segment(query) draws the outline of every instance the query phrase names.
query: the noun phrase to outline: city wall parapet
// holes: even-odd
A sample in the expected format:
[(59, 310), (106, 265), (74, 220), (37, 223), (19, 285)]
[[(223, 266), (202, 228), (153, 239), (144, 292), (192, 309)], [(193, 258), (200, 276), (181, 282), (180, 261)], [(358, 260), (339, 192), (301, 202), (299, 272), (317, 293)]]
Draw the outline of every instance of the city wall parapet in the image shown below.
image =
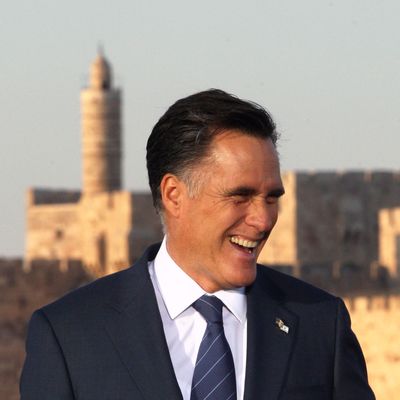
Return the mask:
[(346, 298), (345, 301), (350, 312), (352, 323), (352, 328), (356, 334), (359, 340), (363, 350), (367, 365), (369, 378), (371, 385), (375, 392), (377, 400), (395, 400), (399, 398), (400, 388), (400, 341), (399, 337), (400, 327), (400, 293), (385, 296), (381, 295), (350, 297)]

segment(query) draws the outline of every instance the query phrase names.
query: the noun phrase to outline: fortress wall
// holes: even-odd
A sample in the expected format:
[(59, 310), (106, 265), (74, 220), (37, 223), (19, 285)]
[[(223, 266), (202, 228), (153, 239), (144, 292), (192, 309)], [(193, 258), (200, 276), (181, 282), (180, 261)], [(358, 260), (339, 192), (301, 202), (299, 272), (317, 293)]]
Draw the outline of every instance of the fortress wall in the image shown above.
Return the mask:
[(366, 360), (370, 382), (375, 392), (377, 400), (397, 400), (400, 392), (400, 340), (399, 336), (400, 328), (400, 295), (385, 296), (359, 297), (351, 299), (345, 299), (346, 304), (350, 312), (352, 321), (352, 327), (358, 338), (363, 349)]
[[(140, 256), (147, 246), (162, 239), (162, 231), (160, 221), (154, 210), (150, 193), (133, 193), (126, 191), (114, 191), (92, 194), (83, 194), (78, 203), (71, 203), (28, 205), (27, 211), (26, 249), (25, 256), (28, 263), (32, 260), (57, 260), (80, 259), (90, 271), (99, 276), (127, 267)], [(50, 193), (46, 193), (47, 201), (51, 198)], [(30, 195), (35, 192), (31, 190)]]
[(296, 231), (297, 206), (296, 193), (296, 173), (292, 172), (287, 172), (282, 174), (282, 178), (285, 190), (285, 194), (279, 201), (279, 212), (278, 221), (267, 242), (260, 254), (258, 260), (259, 263), (270, 265), (285, 265), (296, 266), (298, 261)]
[(26, 249), (26, 260), (39, 259), (81, 259), (82, 253), (80, 242), (81, 235), (80, 230), (80, 225), (79, 204), (52, 204), (48, 205), (38, 205), (28, 207), (27, 212)]
[(396, 208), (380, 210), (379, 215), (379, 263), (387, 268), (391, 276), (396, 278), (400, 278), (400, 207)]
[(377, 264), (379, 257), (378, 234), (378, 212), (383, 208), (400, 206), (400, 174), (391, 172), (374, 172), (350, 171), (345, 173), (333, 172), (285, 172), (283, 176), (286, 192), (280, 204), (280, 213), (278, 223), (271, 235), (269, 242), (261, 254), (260, 261), (269, 264), (291, 264), (299, 267), (306, 265), (312, 267), (316, 265), (349, 264), (362, 269), (369, 275), (373, 266)]
[(125, 268), (130, 265), (129, 248), (129, 236), (132, 229), (132, 222), (133, 218), (132, 213), (133, 206), (132, 193), (125, 191), (108, 192), (84, 196), (81, 203), (81, 234), (82, 258), (85, 265), (97, 275), (102, 275), (113, 272), (121, 268)]
[(339, 175), (333, 172), (313, 173), (308, 173), (298, 172), (296, 175), (297, 183), (295, 195), (297, 199), (296, 227), (298, 264), (325, 264), (330, 261), (335, 259), (337, 251), (336, 222), (338, 218), (339, 210), (337, 191), (337, 187), (340, 180)]
[(39, 265), (34, 262), (29, 271), (24, 270), (22, 260), (8, 260), (0, 259), (0, 399), (15, 400), (19, 399), (18, 390), (19, 375), (25, 356), (24, 346), (28, 320), (34, 310), (54, 300), (69, 291), (91, 280), (89, 276), (78, 262), (69, 262), (66, 270), (61, 269), (58, 262), (43, 262)]
[(114, 192), (83, 196), (80, 211), (81, 217), (82, 259), (85, 265), (95, 273), (101, 275), (125, 268), (134, 262), (150, 244), (162, 239), (162, 233), (160, 221), (154, 210), (150, 193), (133, 193), (126, 191), (116, 191)]
[(372, 203), (373, 209), (388, 208), (393, 208), (400, 205), (400, 171), (393, 172), (385, 171), (373, 171), (371, 172), (365, 172), (365, 179), (369, 184), (369, 197)]
[(130, 257), (132, 261), (137, 260), (149, 245), (157, 241), (161, 241), (163, 237), (162, 227), (159, 216), (156, 213), (153, 204), (151, 193), (135, 193), (133, 195), (132, 205), (133, 209), (133, 228), (129, 239), (131, 252)]

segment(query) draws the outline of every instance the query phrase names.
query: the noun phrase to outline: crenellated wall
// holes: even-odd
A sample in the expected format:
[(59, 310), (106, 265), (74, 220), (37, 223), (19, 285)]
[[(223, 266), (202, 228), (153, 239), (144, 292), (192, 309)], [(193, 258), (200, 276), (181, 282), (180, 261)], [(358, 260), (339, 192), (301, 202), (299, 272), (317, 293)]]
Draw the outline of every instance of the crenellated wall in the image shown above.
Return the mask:
[[(374, 275), (380, 263), (379, 244), (380, 227), (379, 222), (379, 210), (400, 207), (400, 174), (396, 172), (375, 171), (371, 172), (359, 171), (341, 172), (287, 172), (282, 175), (286, 192), (281, 201), (279, 220), (259, 258), (260, 262), (272, 265), (292, 265), (297, 271), (296, 275), (300, 275), (300, 271), (303, 267), (310, 268), (326, 266), (340, 272), (341, 266), (361, 269), (368, 275)], [(392, 277), (397, 277), (398, 270), (385, 265)], [(400, 224), (400, 220), (395, 221), (396, 229)], [(396, 215), (400, 219), (400, 214)], [(399, 253), (397, 263), (400, 258)]]
[[(27, 195), (28, 199), (25, 260), (27, 264), (35, 260), (61, 260), (65, 263), (69, 260), (80, 260), (87, 269), (98, 276), (110, 273), (128, 266), (139, 257), (147, 246), (162, 239), (162, 231), (160, 221), (154, 210), (150, 193), (133, 193), (126, 191), (115, 191), (90, 194), (83, 193), (77, 202), (62, 202), (55, 204), (52, 200), (52, 191), (41, 191), (39, 196), (38, 191), (30, 189)], [(71, 199), (66, 194), (63, 199)]]
[(24, 347), (28, 321), (34, 310), (56, 299), (72, 289), (76, 288), (92, 279), (78, 262), (70, 262), (60, 268), (59, 262), (41, 262), (39, 266), (35, 261), (28, 270), (24, 269), (22, 260), (8, 260), (0, 259), (0, 399), (9, 400), (19, 400), (18, 389), (19, 376), (25, 355)]
[(400, 294), (394, 295), (387, 296), (372, 296), (368, 297), (364, 296), (353, 298), (347, 298), (346, 303), (349, 309), (351, 316), (353, 329), (357, 335), (364, 352), (367, 364), (369, 378), (376, 395), (377, 400), (398, 400), (400, 391)]

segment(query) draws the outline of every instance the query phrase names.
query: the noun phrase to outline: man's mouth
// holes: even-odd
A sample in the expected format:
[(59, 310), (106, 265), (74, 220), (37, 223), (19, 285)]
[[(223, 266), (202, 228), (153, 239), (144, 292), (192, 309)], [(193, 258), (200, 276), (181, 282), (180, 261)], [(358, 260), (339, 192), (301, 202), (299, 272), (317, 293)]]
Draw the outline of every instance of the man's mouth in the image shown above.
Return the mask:
[(231, 236), (230, 238), (230, 242), (238, 247), (242, 250), (245, 251), (250, 254), (254, 252), (254, 249), (259, 245), (260, 241), (254, 241), (243, 239), (237, 236)]

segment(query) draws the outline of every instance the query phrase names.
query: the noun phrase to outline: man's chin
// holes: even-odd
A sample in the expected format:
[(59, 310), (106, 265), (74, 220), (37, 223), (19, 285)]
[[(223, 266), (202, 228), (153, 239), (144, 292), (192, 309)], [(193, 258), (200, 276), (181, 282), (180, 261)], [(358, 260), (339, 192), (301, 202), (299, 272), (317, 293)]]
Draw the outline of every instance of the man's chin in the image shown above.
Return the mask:
[(249, 286), (255, 281), (257, 273), (256, 264), (251, 268), (244, 271), (237, 276), (234, 277), (231, 281), (233, 285), (234, 288), (246, 287)]

